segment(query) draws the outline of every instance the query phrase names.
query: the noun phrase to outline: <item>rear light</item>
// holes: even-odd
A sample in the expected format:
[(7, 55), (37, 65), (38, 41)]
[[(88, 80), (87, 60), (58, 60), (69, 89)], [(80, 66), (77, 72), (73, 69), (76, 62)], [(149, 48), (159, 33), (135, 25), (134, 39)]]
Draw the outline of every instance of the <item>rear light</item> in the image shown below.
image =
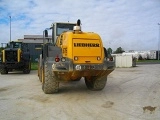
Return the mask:
[(100, 60), (102, 59), (99, 57), (97, 57), (98, 62)]
[(64, 62), (67, 60), (65, 58), (61, 58), (61, 61)]
[(78, 59), (78, 57), (75, 56), (74, 59), (76, 62)]
[(60, 57), (59, 59), (58, 54), (55, 59), (55, 62), (59, 62), (60, 61)]
[(110, 61), (113, 61), (113, 58), (110, 58)]
[(114, 58), (112, 57), (108, 58), (107, 57), (107, 61), (114, 61)]

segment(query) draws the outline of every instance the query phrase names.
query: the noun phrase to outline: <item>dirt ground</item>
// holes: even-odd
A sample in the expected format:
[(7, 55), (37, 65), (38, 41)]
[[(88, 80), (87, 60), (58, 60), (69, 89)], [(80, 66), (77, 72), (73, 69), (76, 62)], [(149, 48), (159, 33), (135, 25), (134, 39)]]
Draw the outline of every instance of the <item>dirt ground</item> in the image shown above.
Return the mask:
[(41, 88), (41, 84), (37, 76), (37, 71), (33, 71), (29, 74), (22, 74), (21, 72), (11, 73), (7, 75), (0, 75), (0, 120), (159, 120), (160, 118), (160, 64), (150, 65), (138, 65), (137, 67), (129, 68), (116, 68), (108, 77), (108, 81), (106, 87), (101, 91), (91, 91), (87, 89), (83, 77), (80, 81), (60, 84), (60, 90), (58, 94), (44, 94)]

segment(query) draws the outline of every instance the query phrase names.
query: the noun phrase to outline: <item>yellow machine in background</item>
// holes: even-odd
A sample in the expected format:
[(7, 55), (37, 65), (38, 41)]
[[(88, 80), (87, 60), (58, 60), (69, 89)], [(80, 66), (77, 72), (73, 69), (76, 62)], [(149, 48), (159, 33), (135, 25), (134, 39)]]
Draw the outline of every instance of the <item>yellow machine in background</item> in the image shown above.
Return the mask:
[(0, 58), (0, 70), (1, 74), (8, 74), (8, 72), (14, 70), (18, 70), (18, 71), (20, 70), (24, 72), (22, 73), (29, 74), (30, 72), (31, 67), (30, 56), (30, 51), (29, 53), (27, 44), (20, 42), (16, 41), (12, 41), (7, 44), (6, 48), (5, 48), (1, 51)]
[(52, 27), (49, 29), (52, 29), (52, 40), (49, 44), (47, 40), (48, 33), (46, 29), (44, 32), (44, 43), (42, 53), (40, 56), (39, 63), (38, 73), (40, 81), (42, 81), (42, 87), (43, 91), (47, 94), (58, 92), (59, 87), (59, 83), (62, 81), (75, 81), (79, 80), (83, 77), (84, 77), (86, 85), (89, 89), (94, 90), (101, 90), (105, 87), (107, 79), (108, 74), (109, 74), (113, 71), (115, 66), (115, 62), (114, 61), (110, 61), (107, 57), (106, 50), (103, 46), (102, 40), (98, 34), (91, 32), (85, 32), (81, 31), (80, 20), (79, 21), (78, 19), (77, 24), (67, 23), (54, 23)]

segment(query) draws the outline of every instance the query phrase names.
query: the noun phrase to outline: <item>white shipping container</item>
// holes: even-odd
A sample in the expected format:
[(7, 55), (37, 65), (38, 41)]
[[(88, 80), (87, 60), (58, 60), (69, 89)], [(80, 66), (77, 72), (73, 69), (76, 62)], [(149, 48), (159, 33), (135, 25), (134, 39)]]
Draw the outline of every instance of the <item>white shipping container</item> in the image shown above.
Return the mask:
[(115, 61), (116, 67), (132, 67), (133, 65), (133, 59), (132, 55), (116, 55), (115, 57)]

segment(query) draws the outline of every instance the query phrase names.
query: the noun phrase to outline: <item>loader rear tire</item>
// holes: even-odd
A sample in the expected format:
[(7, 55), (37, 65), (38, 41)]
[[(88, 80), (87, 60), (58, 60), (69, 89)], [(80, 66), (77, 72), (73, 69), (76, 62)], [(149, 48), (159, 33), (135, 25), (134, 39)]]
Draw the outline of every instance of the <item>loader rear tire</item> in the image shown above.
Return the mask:
[(95, 91), (101, 90), (105, 87), (107, 80), (107, 76), (99, 77), (93, 76), (89, 78), (85, 77), (85, 82), (88, 89)]
[(25, 74), (29, 74), (30, 72), (31, 67), (31, 63), (30, 62), (26, 62), (28, 63), (25, 63), (23, 70), (24, 75)]
[(7, 68), (1, 68), (1, 74), (3, 75), (4, 74), (8, 74), (8, 72)]
[(53, 74), (52, 70), (49, 70), (47, 64), (45, 64), (44, 69), (44, 80), (42, 84), (42, 89), (46, 95), (47, 94), (57, 93), (59, 88), (59, 82), (57, 81), (56, 80), (54, 73)]
[(38, 75), (40, 82), (42, 82), (42, 73), (43, 69), (41, 68), (39, 68), (39, 77)]
[(41, 83), (42, 81), (42, 70), (43, 72), (42, 65), (42, 55), (41, 53), (38, 63), (38, 76)]
[(41, 63), (38, 63), (38, 75), (40, 82), (42, 82), (42, 70), (43, 72), (42, 66), (39, 65)]

